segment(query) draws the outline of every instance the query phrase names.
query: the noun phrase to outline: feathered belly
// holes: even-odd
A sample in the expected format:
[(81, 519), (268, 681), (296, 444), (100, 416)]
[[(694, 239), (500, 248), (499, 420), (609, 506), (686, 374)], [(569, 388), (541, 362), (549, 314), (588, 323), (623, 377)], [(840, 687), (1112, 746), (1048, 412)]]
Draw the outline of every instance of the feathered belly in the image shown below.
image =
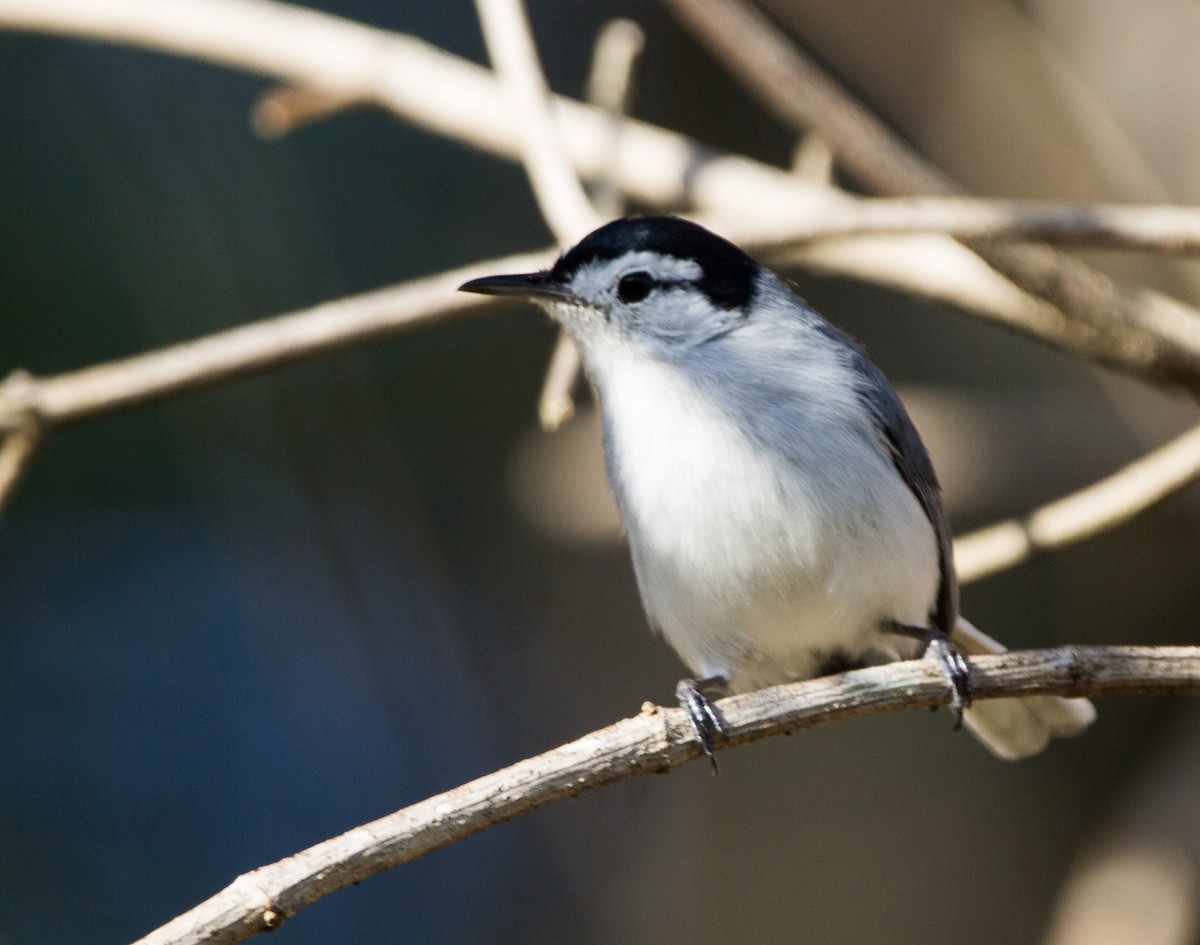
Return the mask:
[[(739, 670), (783, 678), (813, 675), (824, 654), (844, 651), (851, 658), (881, 644), (880, 618), (925, 625), (937, 584), (937, 554), (932, 529), (912, 494), (874, 445), (844, 431), (826, 431), (820, 460), (806, 464), (753, 447), (726, 415), (705, 405), (667, 376), (643, 380), (640, 411), (621, 411), (622, 425), (607, 430), (618, 471), (613, 483), (629, 530), (635, 568), (648, 616), (697, 675), (736, 676)], [(844, 471), (841, 479), (827, 475), (830, 468)]]

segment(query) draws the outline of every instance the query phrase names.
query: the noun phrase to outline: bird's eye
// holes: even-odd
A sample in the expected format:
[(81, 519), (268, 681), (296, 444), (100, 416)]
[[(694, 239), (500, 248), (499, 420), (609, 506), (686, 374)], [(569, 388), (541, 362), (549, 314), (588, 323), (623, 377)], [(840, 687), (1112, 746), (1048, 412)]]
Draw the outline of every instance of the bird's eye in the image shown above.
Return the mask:
[(625, 303), (632, 303), (644, 300), (649, 294), (655, 285), (655, 281), (649, 272), (642, 271), (635, 271), (624, 276), (618, 281), (617, 292), (618, 298)]

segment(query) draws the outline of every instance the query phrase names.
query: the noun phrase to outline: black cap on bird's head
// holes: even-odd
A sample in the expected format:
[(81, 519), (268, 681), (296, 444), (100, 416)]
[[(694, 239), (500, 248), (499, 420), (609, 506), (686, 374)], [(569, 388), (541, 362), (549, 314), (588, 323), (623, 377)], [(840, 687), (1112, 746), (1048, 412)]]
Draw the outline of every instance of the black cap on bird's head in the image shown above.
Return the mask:
[(738, 247), (697, 224), (671, 215), (619, 218), (595, 230), (562, 255), (549, 271), (528, 274), (486, 277), (469, 281), (459, 288), (464, 291), (495, 295), (568, 300), (576, 298), (568, 288), (579, 270), (595, 262), (617, 259), (627, 254), (645, 252), (697, 264), (703, 274), (693, 282), (717, 306), (727, 309), (740, 308), (752, 295), (757, 264)]

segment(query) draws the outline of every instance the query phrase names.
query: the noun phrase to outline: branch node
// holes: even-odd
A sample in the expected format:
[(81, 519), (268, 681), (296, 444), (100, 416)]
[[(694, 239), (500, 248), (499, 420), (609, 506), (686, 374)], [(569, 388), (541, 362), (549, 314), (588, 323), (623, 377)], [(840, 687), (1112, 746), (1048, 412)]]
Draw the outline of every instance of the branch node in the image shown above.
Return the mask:
[(12, 434), (20, 433), (27, 436), (39, 435), (47, 425), (39, 400), (39, 385), (37, 379), (28, 371), (19, 368), (12, 371), (0, 385), (0, 417), (4, 417), (4, 429), (0, 431)]
[(289, 917), (285, 911), (277, 906), (266, 890), (251, 878), (262, 870), (258, 870), (239, 876), (231, 885), (230, 890), (239, 890), (239, 898), (245, 900), (251, 914), (257, 913), (262, 926), (261, 931), (272, 931), (282, 926)]

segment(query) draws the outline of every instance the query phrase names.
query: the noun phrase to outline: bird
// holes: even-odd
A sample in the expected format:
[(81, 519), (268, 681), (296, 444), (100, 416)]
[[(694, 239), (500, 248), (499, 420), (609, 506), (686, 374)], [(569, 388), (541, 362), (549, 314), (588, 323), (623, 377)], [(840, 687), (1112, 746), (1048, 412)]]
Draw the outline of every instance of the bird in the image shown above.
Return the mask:
[(710, 697), (925, 655), (937, 661), (947, 680), (956, 716), (999, 758), (1022, 758), (1042, 750), (1052, 735), (1078, 735), (1096, 715), (1088, 700), (1041, 697), (971, 701), (969, 654), (1004, 649), (961, 618), (950, 527), (932, 461), (897, 392), (857, 343), (811, 308), (787, 282), (734, 244), (694, 222), (675, 216), (631, 216), (605, 223), (562, 254), (549, 270), (475, 278), (460, 287), (463, 291), (528, 300), (542, 306), (576, 343), (600, 408), (606, 470), (627, 534), (637, 584), (647, 618), (694, 674), (680, 681), (675, 694), (709, 758), (723, 734), (721, 718)]

